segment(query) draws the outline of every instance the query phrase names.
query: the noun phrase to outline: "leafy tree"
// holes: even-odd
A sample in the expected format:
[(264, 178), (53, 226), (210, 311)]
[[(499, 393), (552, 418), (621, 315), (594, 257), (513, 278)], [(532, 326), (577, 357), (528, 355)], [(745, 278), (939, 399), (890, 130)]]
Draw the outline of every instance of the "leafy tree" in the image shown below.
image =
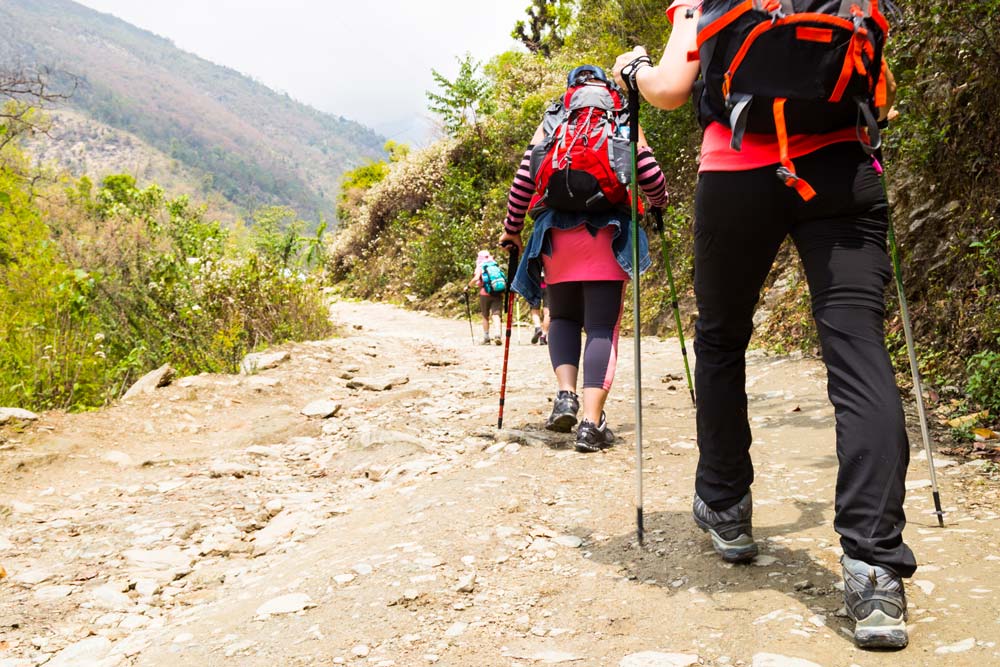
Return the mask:
[(477, 77), (477, 73), (480, 68), (480, 63), (467, 53), (464, 57), (459, 59), (460, 67), (459, 73), (454, 82), (450, 81), (437, 71), (432, 69), (432, 75), (442, 91), (441, 95), (427, 91), (430, 110), (442, 117), (445, 127), (455, 137), (465, 128), (470, 127), (480, 130), (480, 117), (491, 112), (489, 101), (490, 83), (488, 79)]
[(572, 2), (568, 0), (532, 0), (532, 4), (527, 7), (528, 20), (517, 21), (511, 36), (519, 40), (533, 53), (537, 53), (547, 58), (551, 56), (553, 51), (561, 48), (565, 43), (572, 17)]

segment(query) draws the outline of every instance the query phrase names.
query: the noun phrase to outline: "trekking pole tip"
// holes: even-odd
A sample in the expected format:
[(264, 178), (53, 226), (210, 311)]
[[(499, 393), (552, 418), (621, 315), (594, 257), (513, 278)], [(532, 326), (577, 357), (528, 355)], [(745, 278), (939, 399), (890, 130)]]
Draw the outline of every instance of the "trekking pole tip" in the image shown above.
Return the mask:
[(939, 527), (943, 528), (945, 527), (943, 517), (944, 513), (941, 506), (940, 495), (938, 491), (933, 491), (932, 494), (935, 507), (935, 513), (938, 519)]

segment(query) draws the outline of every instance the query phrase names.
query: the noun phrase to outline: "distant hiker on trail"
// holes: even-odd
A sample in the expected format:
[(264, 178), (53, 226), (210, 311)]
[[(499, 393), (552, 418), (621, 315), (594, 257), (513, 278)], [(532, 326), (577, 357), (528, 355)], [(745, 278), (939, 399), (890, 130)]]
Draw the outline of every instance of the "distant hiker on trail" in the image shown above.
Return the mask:
[(546, 285), (543, 271), (541, 276), (540, 285), (541, 292), (540, 303), (531, 307), (530, 313), (534, 330), (531, 342), (533, 344), (548, 345), (548, 334), (551, 322), (549, 304)]
[[(483, 333), (482, 345), (488, 345), (492, 342), (498, 345), (502, 345), (501, 332), (501, 316), (503, 300), (503, 293), (506, 287), (505, 276), (488, 250), (481, 250), (477, 256), (475, 273), (467, 286), (479, 288), (479, 299)], [(496, 333), (491, 339), (491, 320)]]
[[(566, 94), (549, 108), (524, 154), (509, 193), (508, 211), (500, 241), (522, 246), (521, 233), (526, 212), (531, 208), (535, 225), (511, 287), (534, 305), (541, 302), (541, 273), (544, 268), (550, 314), (549, 351), (558, 389), (546, 429), (568, 433), (576, 423), (580, 405), (577, 390), (583, 331), (587, 334), (583, 357), (583, 418), (576, 431), (576, 451), (593, 453), (611, 445), (614, 439), (603, 410), (615, 373), (624, 294), (632, 266), (632, 243), (629, 233), (630, 207), (627, 188), (632, 166), (627, 134), (627, 110), (623, 95), (600, 67), (584, 64), (569, 72)], [(638, 164), (642, 189), (654, 207), (666, 202), (665, 178), (640, 132)], [(640, 272), (650, 267), (645, 235), (640, 235)]]
[[(694, 286), (699, 315), (695, 333), (698, 452), (693, 514), (697, 525), (710, 534), (716, 551), (728, 562), (752, 560), (758, 552), (752, 534), (752, 441), (747, 412), (745, 353), (761, 288), (783, 239), (791, 235), (805, 268), (828, 377), (828, 395), (835, 408), (838, 471), (834, 526), (841, 539), (846, 608), (856, 623), (854, 639), (859, 647), (898, 648), (907, 645), (906, 600), (901, 579), (915, 572), (915, 557), (903, 540), (905, 479), (910, 453), (900, 397), (884, 342), (884, 290), (892, 274), (886, 250), (888, 224), (887, 197), (869, 155), (879, 144), (877, 118), (885, 119), (892, 102), (894, 81), (880, 58), (887, 25), (875, 2), (845, 7), (846, 15), (836, 16), (842, 2), (796, 1), (793, 6), (828, 15), (806, 18), (787, 1), (741, 3), (718, 0), (675, 0), (666, 13), (674, 25), (661, 60), (655, 67), (640, 46), (616, 59), (615, 77), (631, 74), (645, 99), (658, 108), (677, 109), (688, 100), (700, 71), (706, 84), (695, 101), (704, 130), (694, 221)], [(785, 70), (831, 73), (830, 90), (811, 97), (799, 90), (809, 84)]]

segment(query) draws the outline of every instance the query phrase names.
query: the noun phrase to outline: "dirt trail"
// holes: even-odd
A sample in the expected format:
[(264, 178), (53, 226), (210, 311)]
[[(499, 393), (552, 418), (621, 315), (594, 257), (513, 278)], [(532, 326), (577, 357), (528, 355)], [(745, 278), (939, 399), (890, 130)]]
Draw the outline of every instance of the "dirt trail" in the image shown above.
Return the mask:
[[(913, 449), (906, 535), (922, 566), (909, 585), (911, 645), (903, 654), (856, 651), (840, 609), (838, 546), (833, 530), (834, 434), (822, 366), (813, 360), (751, 354), (748, 377), (755, 442), (755, 528), (762, 554), (752, 566), (726, 566), (689, 517), (695, 459), (693, 414), (683, 382), (677, 340), (643, 339), (647, 545), (634, 544), (632, 341), (622, 341), (618, 379), (607, 411), (620, 443), (602, 455), (577, 455), (568, 438), (540, 431), (552, 391), (546, 348), (523, 344), (512, 348), (505, 433), (494, 430), (501, 348), (472, 346), (468, 324), (368, 303), (337, 303), (332, 313), (344, 326), (344, 338), (285, 347), (291, 358), (255, 375), (190, 377), (98, 413), (49, 416), (0, 443), (0, 606), (0, 667), (365, 665), (370, 666), (664, 665), (845, 666), (1000, 664), (1000, 531), (997, 495), (987, 465), (940, 462), (939, 476), (949, 527), (936, 529), (920, 448)], [(333, 400), (340, 408), (329, 419), (307, 418), (299, 411), (319, 399)]]

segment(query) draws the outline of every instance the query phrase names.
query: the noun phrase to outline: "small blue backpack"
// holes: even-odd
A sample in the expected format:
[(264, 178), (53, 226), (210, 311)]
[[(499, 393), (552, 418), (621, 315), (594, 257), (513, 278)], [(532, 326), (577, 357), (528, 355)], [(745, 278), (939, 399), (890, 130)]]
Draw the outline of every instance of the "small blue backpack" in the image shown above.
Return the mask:
[(493, 295), (503, 293), (507, 287), (507, 282), (505, 274), (494, 260), (488, 260), (482, 264), (482, 277), (483, 289), (489, 294)]

